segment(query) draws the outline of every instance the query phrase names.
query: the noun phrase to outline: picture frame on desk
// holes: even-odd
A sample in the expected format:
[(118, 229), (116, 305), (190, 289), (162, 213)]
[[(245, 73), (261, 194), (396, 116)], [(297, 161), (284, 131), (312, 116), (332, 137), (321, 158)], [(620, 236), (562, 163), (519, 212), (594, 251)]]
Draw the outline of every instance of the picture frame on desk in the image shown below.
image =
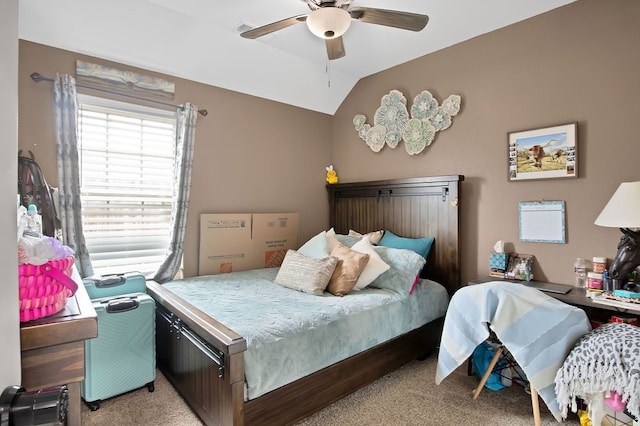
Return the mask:
[(535, 257), (534, 255), (513, 253), (510, 257), (508, 265), (504, 275), (506, 279), (515, 280), (531, 281), (533, 278), (532, 268)]

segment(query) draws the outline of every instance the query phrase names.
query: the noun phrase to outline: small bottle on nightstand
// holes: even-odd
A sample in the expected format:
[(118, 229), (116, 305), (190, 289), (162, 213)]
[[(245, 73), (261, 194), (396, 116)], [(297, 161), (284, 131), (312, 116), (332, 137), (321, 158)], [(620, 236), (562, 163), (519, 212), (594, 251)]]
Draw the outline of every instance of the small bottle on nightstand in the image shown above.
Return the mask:
[(587, 269), (587, 261), (582, 258), (577, 258), (574, 264), (574, 272), (575, 276), (574, 281), (574, 286), (584, 288), (586, 287)]

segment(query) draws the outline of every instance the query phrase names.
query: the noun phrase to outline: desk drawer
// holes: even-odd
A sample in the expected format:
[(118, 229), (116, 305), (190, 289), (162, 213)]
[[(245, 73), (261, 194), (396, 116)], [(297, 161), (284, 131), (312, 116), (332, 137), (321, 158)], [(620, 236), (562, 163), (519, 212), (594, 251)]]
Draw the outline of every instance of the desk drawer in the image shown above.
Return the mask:
[(22, 374), (22, 385), (29, 391), (71, 383), (80, 381), (84, 379), (84, 342), (80, 341), (24, 351), (21, 352)]

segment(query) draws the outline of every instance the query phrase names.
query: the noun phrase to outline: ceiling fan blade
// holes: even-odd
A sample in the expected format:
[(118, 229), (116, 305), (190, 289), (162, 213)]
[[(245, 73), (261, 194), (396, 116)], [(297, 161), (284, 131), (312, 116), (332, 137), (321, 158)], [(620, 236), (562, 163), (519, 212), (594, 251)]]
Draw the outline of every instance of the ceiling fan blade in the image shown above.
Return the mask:
[(421, 31), (426, 25), (429, 19), (427, 15), (407, 12), (363, 7), (357, 7), (348, 10), (352, 18), (363, 22), (381, 25), (414, 31)]
[(250, 39), (254, 39), (271, 33), (288, 27), (306, 21), (308, 15), (304, 14), (305, 15), (299, 15), (288, 18), (275, 22), (259, 27), (254, 28), (241, 33), (240, 35), (245, 38)]
[(337, 37), (332, 39), (326, 39), (325, 42), (328, 56), (329, 60), (338, 59), (344, 57), (346, 53), (344, 48), (343, 39), (342, 37)]

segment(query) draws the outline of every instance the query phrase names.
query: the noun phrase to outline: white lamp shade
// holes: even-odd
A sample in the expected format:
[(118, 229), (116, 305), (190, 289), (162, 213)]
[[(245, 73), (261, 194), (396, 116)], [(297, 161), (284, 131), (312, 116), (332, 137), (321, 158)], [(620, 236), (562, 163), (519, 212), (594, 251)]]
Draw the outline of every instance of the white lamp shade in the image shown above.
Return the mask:
[(306, 22), (309, 29), (315, 36), (325, 39), (333, 39), (341, 36), (346, 32), (350, 25), (351, 21), (351, 17), (347, 11), (337, 7), (322, 7), (311, 12), (307, 17)]
[(618, 188), (595, 221), (594, 223), (599, 226), (625, 228), (640, 228), (640, 181), (635, 182), (622, 182)]

